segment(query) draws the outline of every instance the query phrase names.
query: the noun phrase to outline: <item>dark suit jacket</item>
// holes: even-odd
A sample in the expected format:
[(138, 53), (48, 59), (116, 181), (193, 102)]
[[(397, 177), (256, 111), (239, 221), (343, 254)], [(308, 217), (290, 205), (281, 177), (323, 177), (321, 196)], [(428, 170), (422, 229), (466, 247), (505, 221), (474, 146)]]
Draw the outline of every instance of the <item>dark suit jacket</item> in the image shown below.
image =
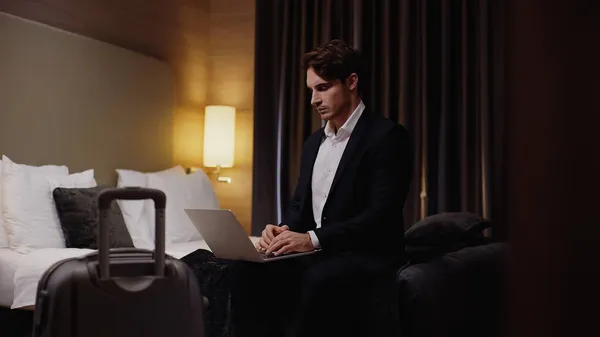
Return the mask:
[(408, 133), (404, 127), (385, 118), (371, 113), (365, 109), (350, 137), (336, 172), (327, 201), (323, 209), (321, 227), (316, 229), (312, 208), (312, 176), (314, 163), (321, 143), (325, 136), (323, 127), (308, 138), (304, 145), (301, 161), (301, 167), (296, 189), (282, 224), (287, 224), (292, 231), (305, 232), (314, 229), (324, 252), (347, 252), (380, 258), (393, 259), (404, 256), (404, 232), (403, 209), (409, 187), (412, 165), (412, 152)]

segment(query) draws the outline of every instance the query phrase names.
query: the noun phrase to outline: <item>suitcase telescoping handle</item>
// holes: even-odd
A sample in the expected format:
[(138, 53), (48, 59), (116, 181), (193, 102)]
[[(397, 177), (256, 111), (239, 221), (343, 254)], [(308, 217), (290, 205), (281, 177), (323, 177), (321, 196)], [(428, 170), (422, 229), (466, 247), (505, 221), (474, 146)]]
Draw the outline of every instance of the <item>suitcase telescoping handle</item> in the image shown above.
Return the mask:
[(165, 256), (165, 218), (166, 196), (161, 190), (148, 188), (134, 187), (126, 187), (124, 188), (111, 188), (103, 190), (99, 193), (98, 198), (99, 219), (98, 224), (99, 228), (98, 249), (98, 258), (100, 270), (100, 279), (105, 280), (109, 279), (109, 232), (108, 215), (110, 211), (112, 201), (116, 199), (125, 200), (139, 200), (150, 199), (154, 200), (155, 210), (155, 272), (156, 276), (164, 276)]

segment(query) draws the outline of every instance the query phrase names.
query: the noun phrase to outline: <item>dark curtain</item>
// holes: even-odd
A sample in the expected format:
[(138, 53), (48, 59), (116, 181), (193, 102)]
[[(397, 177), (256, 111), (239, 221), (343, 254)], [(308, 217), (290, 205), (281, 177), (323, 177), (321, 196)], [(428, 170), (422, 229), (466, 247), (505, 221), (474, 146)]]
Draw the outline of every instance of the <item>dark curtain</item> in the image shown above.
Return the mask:
[(405, 208), (405, 220), (407, 227), (427, 215), (448, 211), (471, 211), (493, 219), (493, 214), (501, 210), (503, 150), (502, 58), (501, 9), (499, 1), (448, 0), (444, 1), (406, 0), (300, 0), (294, 1), (256, 0), (255, 104), (254, 117), (253, 234), (259, 234), (265, 224), (279, 222), (296, 185), (303, 141), (321, 126), (321, 121), (310, 105), (310, 97), (305, 85), (305, 75), (301, 68), (301, 58), (304, 53), (334, 38), (341, 38), (361, 51), (367, 69), (365, 78), (358, 79), (364, 84), (363, 100), (369, 109), (405, 126), (412, 136), (415, 156), (411, 189)]

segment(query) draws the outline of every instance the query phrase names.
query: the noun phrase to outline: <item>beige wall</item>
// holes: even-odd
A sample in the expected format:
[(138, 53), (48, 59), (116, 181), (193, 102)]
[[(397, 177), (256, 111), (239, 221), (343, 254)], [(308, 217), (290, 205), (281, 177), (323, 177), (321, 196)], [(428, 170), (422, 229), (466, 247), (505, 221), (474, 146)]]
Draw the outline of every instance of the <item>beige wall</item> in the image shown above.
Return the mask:
[(0, 12), (0, 152), (18, 162), (36, 165), (47, 163), (67, 164), (72, 172), (94, 168), (99, 183), (114, 184), (116, 180), (115, 168), (128, 168), (146, 171), (164, 169), (172, 164), (172, 117), (174, 94), (170, 69), (167, 64), (118, 47), (5, 14)]

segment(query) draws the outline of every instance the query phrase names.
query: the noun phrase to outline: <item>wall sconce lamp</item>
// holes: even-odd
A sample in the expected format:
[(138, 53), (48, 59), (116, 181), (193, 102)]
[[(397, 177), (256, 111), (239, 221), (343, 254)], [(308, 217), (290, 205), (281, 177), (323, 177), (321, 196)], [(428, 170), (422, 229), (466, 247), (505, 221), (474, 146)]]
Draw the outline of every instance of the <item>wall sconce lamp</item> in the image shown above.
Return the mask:
[(231, 177), (220, 177), (221, 168), (229, 168), (233, 167), (234, 163), (235, 135), (235, 123), (236, 111), (235, 107), (219, 105), (210, 105), (205, 107), (204, 145), (203, 165), (206, 167), (216, 168), (213, 172), (219, 182), (231, 183)]

